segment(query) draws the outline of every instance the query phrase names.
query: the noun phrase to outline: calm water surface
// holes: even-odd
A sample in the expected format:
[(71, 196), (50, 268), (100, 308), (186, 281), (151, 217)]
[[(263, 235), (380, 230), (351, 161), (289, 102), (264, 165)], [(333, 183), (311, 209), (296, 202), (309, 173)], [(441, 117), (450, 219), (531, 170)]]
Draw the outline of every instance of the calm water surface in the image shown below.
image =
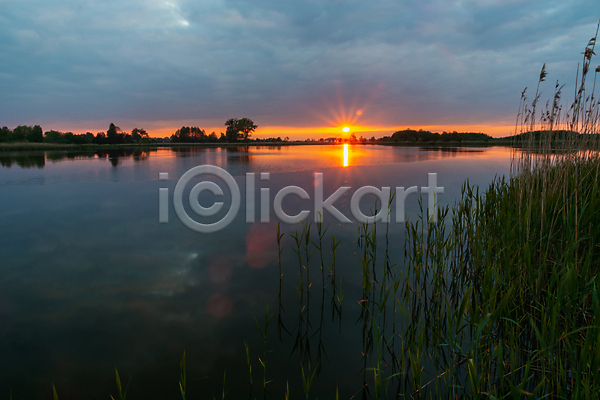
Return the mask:
[[(508, 174), (511, 154), (508, 148), (449, 148), (439, 149), (336, 145), (242, 148), (193, 148), (135, 151), (121, 150), (89, 153), (43, 152), (0, 154), (0, 397), (20, 399), (51, 398), (51, 384), (55, 383), (60, 399), (106, 399), (116, 395), (114, 368), (118, 367), (122, 380), (130, 382), (128, 399), (178, 398), (179, 362), (184, 349), (187, 353), (189, 398), (220, 398), (225, 370), (227, 398), (261, 398), (263, 373), (257, 357), (267, 360), (268, 398), (283, 398), (287, 381), (294, 398), (303, 397), (300, 364), (309, 360), (320, 368), (310, 393), (321, 398), (332, 398), (338, 385), (341, 398), (350, 398), (364, 387), (361, 331), (357, 321), (362, 284), (360, 263), (357, 256), (357, 224), (341, 224), (326, 214), (327, 244), (333, 233), (342, 243), (337, 251), (337, 276), (344, 295), (342, 316), (332, 311), (330, 284), (323, 292), (321, 271), (315, 249), (309, 262), (311, 294), (300, 303), (298, 265), (291, 236), (303, 225), (281, 225), (285, 233), (282, 265), (281, 298), (276, 239), (277, 219), (271, 209), (269, 223), (245, 223), (245, 173), (256, 172), (256, 221), (260, 220), (260, 188), (269, 188), (271, 200), (282, 187), (295, 184), (313, 196), (313, 172), (323, 172), (326, 197), (342, 185), (352, 189), (333, 204), (348, 217), (351, 194), (361, 186), (392, 187), (427, 186), (428, 173), (437, 173), (438, 186), (445, 187), (439, 204), (452, 206), (465, 180), (485, 187), (497, 175)], [(222, 167), (232, 175), (242, 191), (242, 208), (231, 224), (215, 234), (200, 234), (185, 227), (177, 217), (170, 202), (169, 224), (158, 224), (159, 188), (168, 188), (171, 197), (178, 179), (192, 167), (206, 164)], [(404, 224), (389, 224), (392, 260), (402, 264)], [(254, 318), (263, 321), (267, 304), (274, 315), (268, 333), (266, 358), (261, 337)], [(283, 207), (291, 216), (304, 209), (312, 210), (312, 201), (287, 196)], [(417, 218), (418, 195), (409, 195), (404, 207), (410, 219)], [(254, 386), (250, 387), (244, 342), (248, 342), (253, 368)], [(365, 215), (375, 207), (375, 197), (369, 194), (360, 203)], [(215, 196), (203, 191), (198, 202), (208, 208), (215, 200)], [(158, 181), (159, 172), (168, 172), (169, 181)], [(259, 173), (269, 173), (269, 179), (261, 181)], [(326, 247), (326, 266), (332, 261)]]

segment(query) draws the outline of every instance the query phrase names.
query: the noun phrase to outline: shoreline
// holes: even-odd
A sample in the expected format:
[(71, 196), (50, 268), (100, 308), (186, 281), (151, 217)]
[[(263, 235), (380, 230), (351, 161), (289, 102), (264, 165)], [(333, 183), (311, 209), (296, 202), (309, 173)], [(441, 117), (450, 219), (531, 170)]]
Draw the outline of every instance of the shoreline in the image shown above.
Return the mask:
[(71, 151), (85, 151), (127, 149), (168, 148), (210, 148), (243, 147), (256, 147), (273, 146), (277, 147), (290, 146), (315, 145), (319, 146), (324, 145), (339, 145), (343, 144), (362, 145), (379, 145), (395, 147), (492, 147), (496, 146), (509, 147), (514, 147), (512, 141), (499, 139), (495, 141), (433, 142), (397, 142), (393, 141), (377, 142), (359, 142), (337, 143), (293, 141), (283, 142), (254, 142), (232, 143), (145, 143), (123, 144), (64, 144), (17, 142), (9, 143), (0, 143), (0, 153), (12, 151)]

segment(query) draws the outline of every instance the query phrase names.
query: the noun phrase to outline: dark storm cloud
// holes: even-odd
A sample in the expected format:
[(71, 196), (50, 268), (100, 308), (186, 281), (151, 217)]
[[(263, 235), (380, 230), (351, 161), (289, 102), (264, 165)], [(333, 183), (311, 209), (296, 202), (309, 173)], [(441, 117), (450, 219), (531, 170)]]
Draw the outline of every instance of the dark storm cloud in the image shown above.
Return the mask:
[(483, 123), (513, 118), (522, 87), (534, 84), (542, 64), (548, 63), (550, 79), (571, 83), (583, 48), (595, 31), (597, 4), (593, 1), (305, 1), (257, 0), (161, 1), (78, 1), (0, 0), (0, 87), (0, 125), (59, 121), (66, 122), (128, 119), (136, 121), (179, 120), (220, 121), (233, 115), (248, 115), (266, 125), (319, 125), (314, 113), (342, 101), (370, 109), (371, 124), (384, 125)]

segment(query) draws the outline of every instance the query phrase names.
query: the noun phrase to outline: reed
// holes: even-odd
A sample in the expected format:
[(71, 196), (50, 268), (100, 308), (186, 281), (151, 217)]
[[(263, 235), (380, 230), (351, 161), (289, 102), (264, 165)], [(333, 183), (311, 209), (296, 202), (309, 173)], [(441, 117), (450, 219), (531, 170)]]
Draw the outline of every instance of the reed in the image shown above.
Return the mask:
[[(115, 379), (117, 388), (118, 398), (120, 400), (126, 400), (126, 396), (129, 385), (129, 382), (127, 386), (123, 391), (121, 380), (117, 368), (115, 368)], [(53, 390), (54, 396), (56, 399), (56, 390), (53, 384)], [(185, 396), (184, 389), (182, 392), (183, 400), (185, 400)], [(115, 400), (115, 399), (111, 394), (110, 396), (111, 400)], [(185, 358), (185, 351), (184, 353), (184, 360)], [(181, 384), (180, 382), (180, 386), (181, 388)], [(185, 384), (184, 382), (184, 386), (185, 388)]]
[[(263, 397), (266, 398), (267, 392), (266, 385), (272, 381), (267, 381), (267, 373), (266, 371), (267, 363), (266, 359), (267, 355), (267, 344), (268, 330), (273, 314), (269, 314), (269, 305), (267, 302), (265, 313), (265, 317), (264, 324), (261, 326), (255, 317), (255, 322), (258, 329), (263, 342), (263, 353), (262, 358), (259, 356), (258, 360), (261, 365), (263, 369), (263, 382), (262, 386), (263, 390)], [(250, 372), (251, 370), (251, 366), (249, 360), (249, 351), (246, 345), (246, 353), (248, 361)]]
[[(182, 400), (186, 400), (187, 381), (186, 358), (185, 352), (184, 350), (180, 364), (180, 378), (179, 385), (180, 391), (182, 398)], [(118, 378), (118, 372), (117, 374), (117, 383), (118, 381), (119, 395), (120, 393), (120, 382)]]

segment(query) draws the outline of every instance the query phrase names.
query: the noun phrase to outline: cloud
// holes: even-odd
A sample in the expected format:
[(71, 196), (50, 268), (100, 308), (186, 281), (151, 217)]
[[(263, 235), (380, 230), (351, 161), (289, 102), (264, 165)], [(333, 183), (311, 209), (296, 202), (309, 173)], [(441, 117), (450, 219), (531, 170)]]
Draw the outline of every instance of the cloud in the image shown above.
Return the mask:
[(364, 115), (378, 125), (494, 124), (513, 118), (521, 90), (534, 84), (542, 64), (548, 63), (550, 79), (572, 82), (581, 51), (595, 31), (598, 16), (590, 14), (596, 3), (582, 0), (569, 2), (555, 1), (436, 0), (422, 1), (333, 1), (229, 0), (76, 1), (0, 0), (0, 52), (0, 86), (4, 87), (0, 102), (0, 125), (75, 123), (86, 121), (138, 121), (141, 125), (155, 121), (196, 120), (198, 125), (209, 124), (234, 116), (250, 116), (262, 125), (314, 126), (321, 123), (314, 111), (326, 112), (331, 107), (348, 107), (353, 102), (372, 111)]

